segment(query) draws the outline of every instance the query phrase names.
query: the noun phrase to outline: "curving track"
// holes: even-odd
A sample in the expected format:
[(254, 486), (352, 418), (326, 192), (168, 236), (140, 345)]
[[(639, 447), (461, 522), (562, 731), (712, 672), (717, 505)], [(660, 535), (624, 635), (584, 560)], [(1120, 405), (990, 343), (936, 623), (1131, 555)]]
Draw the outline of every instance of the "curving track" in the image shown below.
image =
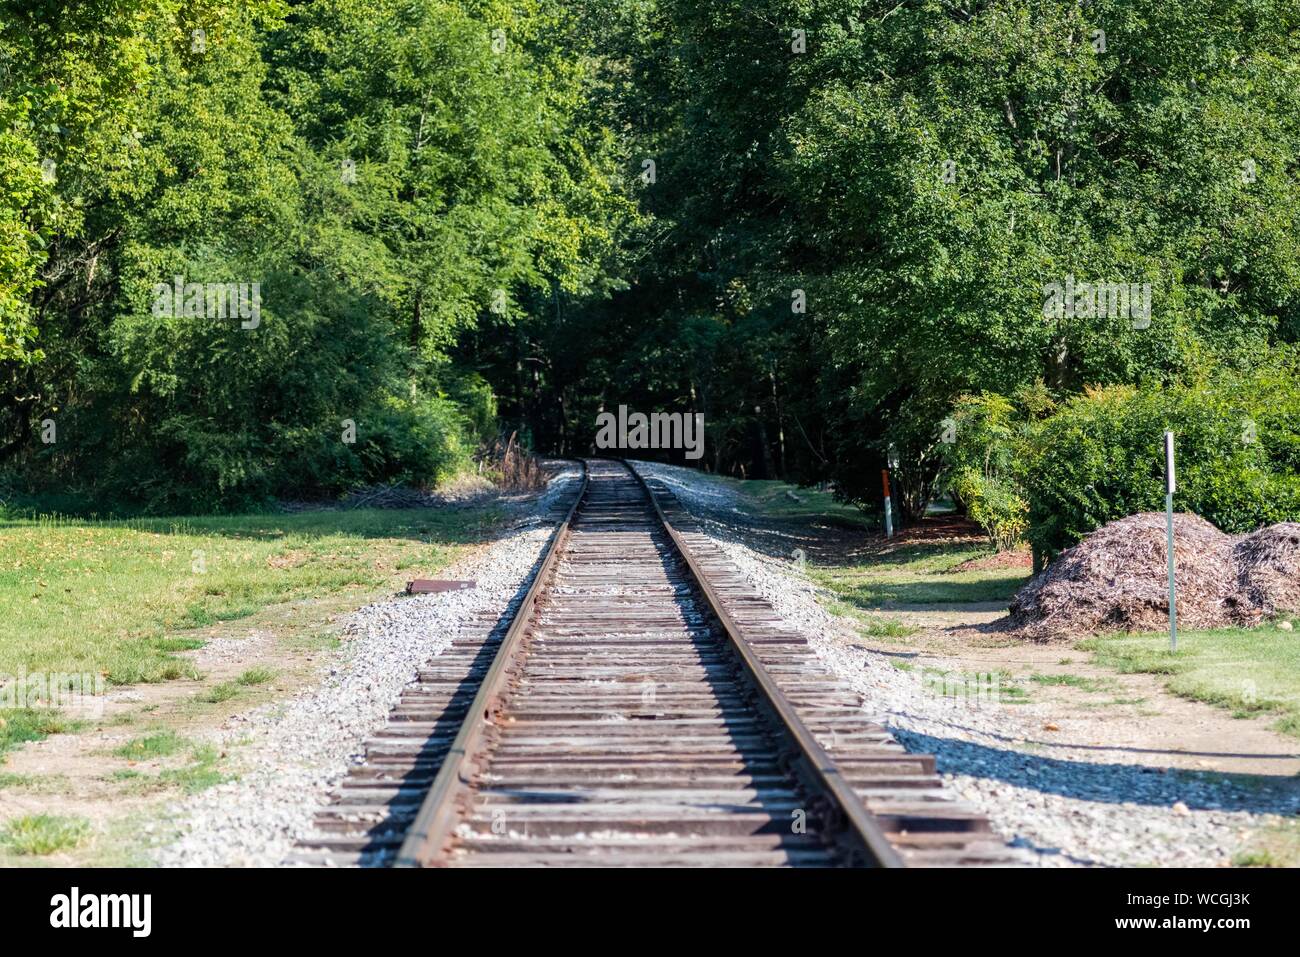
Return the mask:
[(775, 613), (662, 491), (654, 493), (623, 463), (592, 461), (570, 514), (560, 523), (529, 592), (501, 621), (460, 639), (423, 669), (404, 694), (384, 731), (369, 742), (365, 763), (352, 770), (290, 860), (300, 863), (484, 866), (638, 865), (809, 866), (1018, 863), (1020, 857), (990, 833), (986, 819), (951, 799), (934, 773), (932, 757), (906, 753), (885, 729), (863, 719), (861, 698), (827, 672), (802, 638), (784, 629)]

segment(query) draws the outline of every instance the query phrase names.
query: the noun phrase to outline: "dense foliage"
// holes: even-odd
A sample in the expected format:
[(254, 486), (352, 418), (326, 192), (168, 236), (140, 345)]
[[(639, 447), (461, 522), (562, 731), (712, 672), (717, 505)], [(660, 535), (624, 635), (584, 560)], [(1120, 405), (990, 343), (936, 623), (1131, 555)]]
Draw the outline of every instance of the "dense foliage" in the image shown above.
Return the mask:
[(1300, 518), (1300, 388), (1293, 363), (1243, 375), (1224, 372), (1211, 381), (1183, 383), (1148, 390), (1116, 385), (1070, 399), (1052, 416), (1031, 429), (1031, 447), (1022, 461), (1021, 483), (1031, 504), (1029, 540), (1045, 554), (1053, 554), (1104, 522), (1139, 512), (1164, 508), (1162, 432), (1168, 428), (1176, 432), (1178, 507), (1201, 515), (1227, 532), (1250, 532), (1261, 525)]
[(1300, 368), (1291, 350), (1281, 350), (1271, 360), (1245, 373), (1225, 368), (1205, 377), (1145, 388), (1121, 385), (1089, 390), (1054, 404), (1042, 388), (1021, 390), (1013, 400), (991, 393), (960, 399), (955, 414), (957, 440), (945, 450), (952, 486), (970, 515), (985, 527), (996, 544), (1005, 546), (1025, 537), (1042, 558), (1049, 558), (1104, 523), (1143, 511), (1165, 508), (1163, 432), (1171, 429), (1176, 436), (1178, 507), (1201, 515), (1228, 532), (1248, 532), (1264, 524), (1300, 518)]
[[(544, 452), (589, 452), (601, 410), (703, 411), (707, 469), (833, 483), (845, 499), (871, 505), (892, 449), (896, 498), (906, 521), (947, 490), (1004, 546), (1025, 535), (1047, 556), (1107, 518), (1159, 504), (1159, 432), (1175, 428), (1187, 463), (1180, 504), (1231, 528), (1297, 517), (1289, 428), (1267, 409), (1270, 388), (1289, 409), (1290, 346), (1300, 335), (1300, 12), (1292, 0), (991, 0), (963, 7), (938, 0), (527, 0), (96, 1), (3, 3), (0, 27), (0, 448), (10, 481), (162, 507), (232, 505), (273, 495), (328, 493), (373, 479), (437, 480), (500, 420)], [(259, 324), (155, 314), (153, 287), (179, 274), (197, 282), (259, 282)], [(1239, 442), (1243, 418), (1255, 423), (1255, 444)]]
[[(490, 309), (508, 319), (534, 289), (584, 295), (599, 276), (621, 209), (609, 136), (579, 128), (591, 70), (555, 41), (562, 10), (549, 2), (339, 0), (294, 4), (267, 0), (231, 5), (152, 0), (101, 0), (79, 3), (5, 3), (0, 18), (0, 165), (5, 172), (0, 200), (0, 452), (11, 484), (83, 494), (93, 501), (155, 509), (238, 506), (274, 495), (315, 495), (374, 480), (436, 481), (463, 464), (481, 430), (495, 428), (490, 390), (474, 370), (451, 362), (448, 347)], [(159, 302), (157, 285), (242, 283), (257, 312), (212, 309), (206, 298)]]
[[(639, 187), (647, 221), (634, 237), (630, 289), (610, 300), (538, 316), (523, 328), (539, 358), (532, 395), (505, 409), (536, 425), (552, 447), (583, 448), (596, 410), (615, 404), (698, 408), (708, 416), (710, 467), (746, 474), (832, 480), (849, 499), (871, 503), (891, 447), (899, 457), (893, 487), (908, 520), (947, 487), (1006, 545), (1027, 530), (1050, 553), (1107, 517), (1158, 499), (1159, 476), (1135, 467), (1102, 492), (1083, 471), (1037, 476), (1030, 446), (1005, 446), (1003, 470), (969, 467), (988, 453), (988, 435), (963, 435), (963, 403), (1032, 396), (1038, 415), (1079, 413), (1073, 397), (1129, 385), (1152, 420), (1121, 442), (1143, 461), (1159, 456), (1160, 428), (1182, 425), (1168, 396), (1263, 364), (1300, 333), (1300, 10), (1283, 0), (1098, 0), (996, 0), (962, 8), (937, 0), (848, 3), (826, 0), (611, 2), (600, 13), (610, 96), (601, 104), (630, 135), (629, 167), (654, 159), (657, 177)], [(1284, 499), (1265, 508), (1230, 509), (1219, 517), (1233, 527), (1296, 512)], [(972, 452), (961, 469), (942, 439), (951, 425)], [(1099, 496), (1096, 507), (1058, 516), (1065, 501)], [(1203, 435), (1188, 433), (1179, 443), (1196, 455)], [(1064, 419), (1043, 441), (1072, 435)], [(1210, 507), (1191, 491), (1178, 507)]]

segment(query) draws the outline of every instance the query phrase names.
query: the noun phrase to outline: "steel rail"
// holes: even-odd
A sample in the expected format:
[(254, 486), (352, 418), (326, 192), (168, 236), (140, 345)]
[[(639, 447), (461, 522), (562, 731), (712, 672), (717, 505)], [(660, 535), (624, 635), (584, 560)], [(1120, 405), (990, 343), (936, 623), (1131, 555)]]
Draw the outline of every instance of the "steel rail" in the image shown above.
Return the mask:
[[(826, 750), (822, 747), (748, 643), (680, 532), (674, 527), (644, 477), (625, 460), (617, 460), (642, 488), (675, 553), (681, 558), (740, 663), (746, 679), (756, 692), (756, 703), (793, 744), (791, 769), (812, 795), (819, 796), (827, 805), (825, 829), (829, 838), (842, 850), (846, 863), (863, 866), (903, 867), (903, 861)], [(403, 841), (393, 867), (418, 867), (443, 864), (459, 817), (461, 800), (472, 790), (475, 763), (522, 651), (535, 608), (569, 537), (572, 523), (589, 490), (589, 471), (584, 460), (581, 486), (568, 512), (550, 538), (542, 563), (500, 644), (461, 725)]]
[(674, 548), (687, 566), (740, 661), (751, 683), (759, 693), (762, 705), (787, 733), (796, 746), (797, 756), (796, 766), (806, 785), (829, 800), (838, 820), (828, 821), (827, 826), (837, 830), (836, 836), (845, 847), (852, 862), (874, 867), (904, 867), (904, 862), (826, 750), (820, 744), (744, 638), (740, 629), (679, 532), (673, 526), (644, 477), (624, 459), (619, 462), (634, 476), (648, 497)]
[(521, 649), (523, 635), (532, 617), (533, 609), (570, 533), (571, 522), (588, 490), (590, 472), (583, 460), (581, 485), (571, 507), (548, 541), (544, 558), (507, 631), (452, 743), (400, 847), (393, 867), (421, 867), (440, 864), (457, 819), (457, 801), (470, 790), (474, 758), (491, 724), (493, 711), (506, 688), (512, 667)]

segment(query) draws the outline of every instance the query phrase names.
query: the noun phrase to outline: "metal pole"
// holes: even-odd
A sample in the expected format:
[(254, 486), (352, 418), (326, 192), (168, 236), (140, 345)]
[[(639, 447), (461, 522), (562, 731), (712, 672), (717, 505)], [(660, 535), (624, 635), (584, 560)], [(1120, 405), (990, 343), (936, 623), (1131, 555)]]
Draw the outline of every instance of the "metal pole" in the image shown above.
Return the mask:
[(1171, 652), (1177, 652), (1176, 598), (1173, 507), (1173, 497), (1176, 487), (1174, 464), (1174, 434), (1167, 430), (1164, 434), (1166, 470), (1167, 559), (1168, 563), (1169, 613)]
[(892, 538), (893, 532), (890, 488), (889, 481), (889, 473), (888, 469), (882, 469), (882, 480), (884, 495), (884, 512), (885, 530), (887, 538)]

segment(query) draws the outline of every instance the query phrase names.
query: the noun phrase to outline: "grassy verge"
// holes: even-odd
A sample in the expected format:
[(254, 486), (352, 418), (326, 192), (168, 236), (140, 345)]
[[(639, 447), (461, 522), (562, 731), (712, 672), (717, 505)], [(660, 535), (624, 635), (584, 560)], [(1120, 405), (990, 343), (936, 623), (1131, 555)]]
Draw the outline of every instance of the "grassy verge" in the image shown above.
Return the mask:
[(89, 824), (81, 818), (44, 814), (34, 814), (13, 819), (0, 826), (0, 850), (16, 856), (44, 856), (74, 848), (86, 838), (89, 830)]
[(925, 542), (865, 555), (855, 565), (811, 568), (810, 575), (818, 584), (832, 592), (838, 601), (852, 608), (866, 610), (917, 605), (958, 604), (1008, 600), (1029, 577), (1024, 571), (1015, 569), (977, 569), (954, 571), (961, 563), (991, 555), (990, 548), (961, 543)]
[(110, 683), (152, 682), (186, 676), (190, 666), (174, 652), (198, 647), (202, 641), (186, 631), (250, 615), (269, 605), (356, 588), (378, 588), (404, 570), (445, 565), (457, 545), (479, 538), (497, 516), (489, 509), (429, 510), (367, 510), (118, 521), (48, 519), (0, 521), (0, 675), (41, 672), (104, 675)]
[(65, 733), (76, 730), (82, 725), (80, 721), (68, 718), (51, 709), (5, 708), (0, 710), (0, 764), (6, 752), (28, 742), (41, 740), (51, 734)]
[(1233, 865), (1239, 867), (1258, 867), (1263, 868), (1300, 867), (1300, 823), (1289, 821), (1256, 834), (1249, 843), (1248, 849), (1241, 852), (1233, 859)]
[[(850, 564), (806, 566), (810, 579), (831, 594), (831, 612), (860, 619), (866, 637), (901, 640), (917, 630), (878, 612), (892, 608), (1008, 601), (1029, 576), (1026, 570), (1014, 568), (956, 569), (963, 563), (992, 555), (992, 549), (967, 537), (956, 541), (939, 538), (886, 546), (877, 539)], [(872, 533), (880, 530), (880, 518), (838, 501), (828, 492), (796, 487), (780, 481), (738, 480), (700, 472), (700, 480), (738, 494), (742, 511), (771, 520), (809, 527), (831, 526)]]
[[(238, 740), (217, 749), (204, 742), (218, 723), (235, 709), (269, 701), (315, 674), (317, 655), (337, 647), (336, 617), (401, 587), (408, 578), (437, 574), (471, 544), (485, 540), (502, 519), (499, 506), (452, 509), (366, 510), (117, 521), (0, 519), (0, 789), (11, 817), (0, 821), (0, 865), (149, 863), (143, 824), (155, 822), (164, 802), (232, 780), (239, 773)], [(39, 678), (54, 674), (102, 676), (111, 685), (137, 685), (137, 694), (111, 702), (102, 716), (73, 718), (51, 708), (4, 706), (4, 693), (22, 673)], [(256, 634), (257, 642), (214, 658), (211, 674), (197, 675), (187, 651)], [(88, 733), (68, 750), (20, 755), (17, 750), (46, 736), (84, 730)], [(58, 815), (35, 816), (28, 811), (45, 794), (58, 796)], [(204, 679), (202, 685), (144, 686), (189, 677)]]
[(881, 518), (863, 511), (854, 505), (837, 501), (832, 493), (812, 487), (801, 487), (777, 480), (738, 479), (707, 472), (693, 470), (692, 483), (706, 484), (739, 497), (741, 510), (748, 514), (761, 516), (771, 521), (811, 525), (829, 525), (852, 529), (875, 530), (881, 528)]
[(1096, 663), (1126, 673), (1144, 673), (1162, 676), (1165, 687), (1173, 694), (1231, 709), (1238, 718), (1267, 714), (1276, 716), (1275, 729), (1300, 738), (1300, 634), (1270, 625), (1252, 629), (1221, 629), (1180, 633), (1178, 652), (1170, 653), (1168, 634), (1153, 634), (1107, 636), (1081, 642), (1079, 648), (1092, 652)]
[(826, 524), (855, 529), (872, 530), (880, 527), (880, 519), (865, 512), (853, 505), (837, 501), (831, 493), (813, 488), (800, 488), (780, 481), (760, 480), (738, 480), (720, 479), (738, 492), (752, 511), (770, 519), (815, 525)]

